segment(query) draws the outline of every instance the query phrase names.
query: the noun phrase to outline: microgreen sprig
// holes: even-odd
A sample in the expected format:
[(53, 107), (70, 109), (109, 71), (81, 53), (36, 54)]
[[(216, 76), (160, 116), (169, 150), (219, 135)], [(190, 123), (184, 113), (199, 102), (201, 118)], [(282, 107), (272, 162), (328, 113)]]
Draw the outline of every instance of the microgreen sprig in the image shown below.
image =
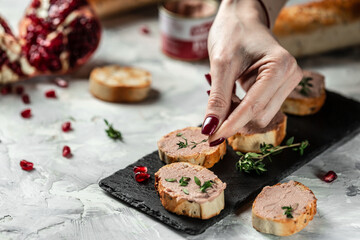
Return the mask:
[(303, 77), (303, 78), (299, 84), (299, 86), (302, 88), (299, 90), (300, 94), (301, 94), (305, 96), (308, 96), (310, 91), (310, 87), (313, 87), (313, 84), (309, 83), (309, 82), (314, 79), (310, 77)]
[(188, 140), (188, 139), (184, 137), (182, 133), (177, 133), (176, 135), (177, 137), (181, 137), (184, 141), (179, 140), (178, 144), (177, 142), (178, 148), (178, 150), (184, 148), (191, 147), (191, 149), (194, 149), (198, 145), (207, 141), (209, 139), (205, 139), (197, 143), (198, 142), (190, 141), (191, 142), (189, 145)]
[(104, 120), (105, 124), (107, 125), (108, 129), (105, 130), (105, 131), (110, 138), (116, 141), (117, 140), (121, 141), (122, 142), (123, 142), (123, 138), (121, 132), (113, 128), (112, 124), (110, 124), (105, 118)]
[(271, 156), (277, 155), (277, 154), (281, 153), (284, 149), (291, 148), (295, 151), (299, 151), (299, 155), (303, 155), (305, 149), (310, 143), (306, 140), (299, 143), (294, 143), (294, 137), (291, 137), (286, 141), (286, 145), (282, 146), (276, 146), (276, 147), (271, 144), (260, 144), (261, 153), (257, 153), (251, 152), (245, 153), (237, 152), (235, 153), (241, 157), (236, 164), (237, 171), (249, 173), (254, 170), (259, 175), (267, 170), (264, 163), (262, 161), (267, 158), (272, 162)]

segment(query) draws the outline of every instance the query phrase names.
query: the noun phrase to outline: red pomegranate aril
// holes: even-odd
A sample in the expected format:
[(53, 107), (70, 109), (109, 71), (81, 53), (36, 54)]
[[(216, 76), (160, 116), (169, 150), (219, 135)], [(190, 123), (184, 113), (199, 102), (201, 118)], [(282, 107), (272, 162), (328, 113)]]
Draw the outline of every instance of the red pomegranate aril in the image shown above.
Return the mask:
[(137, 172), (135, 175), (135, 180), (140, 183), (147, 181), (150, 177), (151, 176), (147, 173), (141, 172)]
[(140, 172), (147, 173), (147, 167), (143, 166), (134, 166), (133, 170), (135, 174), (136, 173)]
[(22, 86), (17, 86), (15, 89), (16, 94), (21, 95), (24, 93), (24, 87)]
[(145, 25), (140, 28), (142, 34), (146, 35), (150, 34), (150, 30), (149, 30), (148, 26)]
[(28, 94), (24, 94), (23, 96), (22, 94), (22, 99), (23, 103), (28, 104), (30, 104), (30, 98)]
[(21, 116), (24, 118), (30, 118), (32, 116), (31, 111), (31, 109), (26, 109), (21, 112)]
[(56, 98), (56, 94), (54, 90), (50, 90), (46, 92), (45, 91), (45, 96), (48, 98)]
[(71, 150), (69, 146), (64, 146), (63, 148), (62, 155), (63, 157), (67, 157), (67, 158), (71, 157)]
[(337, 180), (337, 175), (334, 171), (330, 171), (324, 175), (323, 180), (326, 182), (331, 182), (335, 180), (336, 178)]
[(1, 88), (1, 93), (2, 95), (6, 95), (10, 94), (12, 89), (11, 90), (11, 86), (5, 86)]
[(71, 122), (66, 122), (62, 124), (62, 130), (63, 132), (67, 132), (71, 130)]
[(31, 162), (25, 161), (27, 160), (22, 160), (21, 162), (20, 160), (20, 165), (22, 169), (26, 171), (30, 171), (33, 170), (33, 163)]
[(67, 88), (68, 86), (68, 82), (65, 80), (61, 78), (57, 78), (53, 81), (55, 82), (57, 86), (64, 88)]

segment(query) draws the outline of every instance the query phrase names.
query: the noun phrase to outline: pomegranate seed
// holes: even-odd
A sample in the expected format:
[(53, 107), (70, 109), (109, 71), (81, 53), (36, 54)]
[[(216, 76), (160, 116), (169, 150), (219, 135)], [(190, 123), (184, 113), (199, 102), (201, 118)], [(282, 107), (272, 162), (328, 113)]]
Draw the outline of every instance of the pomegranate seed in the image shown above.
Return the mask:
[(30, 98), (28, 94), (24, 94), (23, 96), (22, 94), (22, 99), (23, 103), (28, 104), (30, 103)]
[(48, 98), (56, 98), (56, 94), (54, 90), (50, 90), (46, 92), (45, 91), (45, 96)]
[(33, 163), (31, 162), (25, 161), (27, 160), (22, 160), (21, 162), (20, 160), (20, 165), (22, 169), (26, 171), (30, 171), (33, 170)]
[(16, 94), (21, 95), (22, 95), (24, 91), (24, 87), (22, 86), (17, 86), (15, 89)]
[(68, 86), (68, 82), (65, 80), (61, 78), (57, 78), (53, 81), (55, 82), (57, 86), (64, 88), (67, 88)]
[(7, 85), (9, 86), (5, 86), (1, 88), (1, 94), (4, 95), (10, 94), (12, 90), (11, 87), (12, 86)]
[(133, 170), (135, 174), (136, 173), (140, 172), (147, 173), (147, 167), (143, 166), (134, 166)]
[(334, 171), (330, 171), (324, 175), (323, 180), (326, 182), (331, 182), (335, 180), (336, 178), (337, 180), (337, 175)]
[(24, 118), (30, 118), (32, 116), (31, 111), (31, 109), (26, 109), (21, 112), (21, 116)]
[(63, 157), (67, 157), (67, 158), (71, 157), (71, 150), (69, 146), (64, 146), (63, 148), (62, 155)]
[(149, 30), (148, 26), (145, 26), (145, 25), (140, 28), (140, 29), (142, 33), (142, 34), (146, 35), (150, 34), (150, 30)]
[(135, 180), (140, 183), (143, 182), (144, 182), (150, 178), (150, 175), (147, 173), (141, 172), (137, 172), (135, 175)]
[(63, 132), (67, 132), (71, 130), (71, 122), (66, 122), (62, 124), (62, 130)]

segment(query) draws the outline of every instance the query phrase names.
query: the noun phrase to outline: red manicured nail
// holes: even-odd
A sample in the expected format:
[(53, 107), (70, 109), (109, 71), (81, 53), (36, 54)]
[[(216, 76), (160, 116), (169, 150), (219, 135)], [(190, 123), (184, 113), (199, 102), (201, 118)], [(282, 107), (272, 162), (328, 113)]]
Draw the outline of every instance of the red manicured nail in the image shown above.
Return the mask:
[(331, 182), (335, 180), (336, 178), (337, 180), (337, 175), (334, 171), (330, 171), (324, 175), (323, 180), (326, 182)]
[(206, 74), (205, 73), (205, 77), (211, 87), (211, 82), (212, 82), (210, 73)]
[(210, 147), (213, 147), (219, 145), (225, 141), (225, 138), (221, 137), (223, 138), (220, 138), (212, 142), (210, 142), (210, 145), (209, 143)]
[(209, 116), (204, 120), (202, 128), (202, 134), (207, 135), (212, 135), (215, 131), (219, 123), (219, 119), (217, 117), (213, 116)]

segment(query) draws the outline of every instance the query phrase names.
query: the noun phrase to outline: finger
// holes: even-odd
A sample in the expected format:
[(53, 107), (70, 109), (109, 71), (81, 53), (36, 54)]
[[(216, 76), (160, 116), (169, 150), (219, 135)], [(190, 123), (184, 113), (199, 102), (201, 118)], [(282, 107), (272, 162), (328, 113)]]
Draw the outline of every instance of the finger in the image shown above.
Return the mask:
[(212, 135), (222, 123), (226, 118), (231, 104), (231, 100), (232, 92), (234, 88), (235, 78), (235, 73), (234, 69), (236, 69), (231, 61), (227, 64), (215, 62), (212, 66), (211, 71), (211, 89), (206, 112), (206, 116), (202, 128), (202, 133), (206, 135)]
[(241, 103), (229, 116), (224, 122), (215, 134), (211, 136), (209, 140), (210, 142), (220, 138), (227, 138), (233, 135), (251, 120), (255, 118), (259, 113), (263, 111), (271, 99), (278, 89), (283, 83), (285, 81), (283, 75), (278, 73), (278, 74), (271, 73), (267, 68), (261, 69), (257, 79), (253, 85), (249, 90)]
[[(211, 86), (212, 80), (211, 75), (212, 74), (209, 73), (205, 74), (205, 77), (209, 85)], [(236, 83), (235, 81), (233, 88), (233, 93), (236, 93)], [(210, 92), (211, 91), (208, 91), (208, 96)]]
[(301, 80), (303, 76), (302, 72), (299, 67), (299, 69), (296, 73), (292, 75), (290, 79), (285, 82), (277, 91), (273, 97), (271, 99), (266, 107), (258, 116), (255, 120), (258, 126), (264, 128), (269, 124), (276, 114), (280, 109), (283, 103), (289, 95), (298, 84)]

